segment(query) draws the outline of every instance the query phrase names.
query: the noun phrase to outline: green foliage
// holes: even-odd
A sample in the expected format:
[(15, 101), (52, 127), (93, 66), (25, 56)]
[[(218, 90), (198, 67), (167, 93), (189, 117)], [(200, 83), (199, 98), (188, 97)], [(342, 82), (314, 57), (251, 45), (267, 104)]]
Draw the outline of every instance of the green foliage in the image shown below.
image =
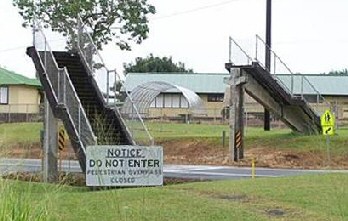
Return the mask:
[(346, 68), (338, 71), (337, 70), (335, 71), (331, 71), (327, 74), (330, 75), (345, 76), (348, 76), (348, 69)]
[(27, 185), (19, 191), (13, 183), (14, 182), (8, 182), (0, 178), (0, 190), (1, 194), (0, 203), (0, 221), (27, 221), (32, 220), (41, 221), (48, 220), (48, 212), (45, 204), (43, 203), (33, 202), (31, 185)]
[(139, 73), (160, 72), (176, 72), (193, 73), (193, 69), (187, 69), (185, 68), (185, 64), (181, 62), (177, 63), (172, 62), (172, 57), (155, 57), (151, 54), (145, 58), (141, 58), (141, 57), (136, 58), (135, 63), (129, 63), (124, 65), (125, 72), (128, 73)]
[(148, 14), (155, 14), (155, 7), (147, 3), (147, 0), (124, 0), (120, 1), (116, 0), (76, 0), (72, 1), (60, 0), (13, 0), (13, 5), (19, 8), (19, 13), (24, 19), (23, 27), (27, 27), (33, 24), (34, 19), (38, 19), (47, 27), (49, 26), (53, 30), (61, 33), (70, 37), (68, 43), (72, 44), (76, 35), (77, 19), (79, 14), (83, 22), (91, 31), (91, 35), (100, 50), (103, 44), (106, 44), (110, 41), (115, 40), (117, 45), (122, 49), (130, 50), (130, 41), (133, 40), (139, 44), (147, 37), (149, 31), (148, 22)]

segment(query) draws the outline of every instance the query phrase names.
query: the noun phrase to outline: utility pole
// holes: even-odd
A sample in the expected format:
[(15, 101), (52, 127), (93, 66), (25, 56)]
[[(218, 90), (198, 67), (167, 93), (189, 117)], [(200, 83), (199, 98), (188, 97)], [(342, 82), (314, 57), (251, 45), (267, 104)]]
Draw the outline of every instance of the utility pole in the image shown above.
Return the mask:
[[(270, 52), (271, 46), (271, 21), (272, 11), (271, 0), (267, 0), (266, 11), (266, 36), (265, 61), (265, 65), (267, 70), (270, 71), (271, 61), (271, 56)], [(270, 112), (265, 107), (264, 112), (264, 131), (270, 131)]]

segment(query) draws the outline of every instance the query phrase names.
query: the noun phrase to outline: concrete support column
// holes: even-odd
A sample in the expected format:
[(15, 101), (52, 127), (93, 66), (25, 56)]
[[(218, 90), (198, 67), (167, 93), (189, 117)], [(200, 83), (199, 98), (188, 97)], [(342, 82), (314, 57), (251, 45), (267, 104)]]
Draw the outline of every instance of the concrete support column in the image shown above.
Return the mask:
[(48, 182), (52, 183), (58, 181), (58, 156), (57, 139), (57, 135), (58, 121), (54, 116), (51, 108), (47, 98), (45, 98), (44, 129), (44, 140), (43, 153), (44, 151), (43, 158), (43, 178), (44, 182)]
[(244, 85), (246, 82), (245, 76), (242, 76), (241, 69), (231, 69), (230, 73), (231, 75), (229, 85), (230, 83), (230, 90), (229, 113), (230, 137), (230, 142), (229, 144), (231, 153), (234, 161), (237, 161), (244, 158)]

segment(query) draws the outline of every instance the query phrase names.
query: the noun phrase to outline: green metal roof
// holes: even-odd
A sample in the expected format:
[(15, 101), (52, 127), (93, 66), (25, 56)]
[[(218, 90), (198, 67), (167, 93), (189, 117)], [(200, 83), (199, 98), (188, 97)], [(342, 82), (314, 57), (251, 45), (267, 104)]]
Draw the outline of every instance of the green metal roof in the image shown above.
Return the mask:
[(141, 85), (147, 82), (156, 81), (161, 81), (186, 88), (191, 90), (197, 93), (224, 93), (227, 85), (224, 82), (224, 78), (229, 76), (229, 74), (199, 73), (128, 73), (126, 76), (125, 86), (128, 91), (132, 91), (136, 86)]
[(8, 85), (24, 85), (36, 87), (41, 87), (40, 81), (39, 81), (35, 79), (31, 79), (16, 73), (12, 71), (10, 71), (0, 67), (0, 84), (1, 86)]
[(290, 90), (291, 86), (291, 82), (293, 82), (293, 90), (294, 94), (302, 94), (315, 95), (316, 93), (312, 86), (317, 90), (320, 94), (328, 96), (348, 96), (348, 76), (340, 75), (342, 76), (336, 75), (312, 74), (304, 74), (284, 75), (279, 74), (277, 76)]
[[(162, 81), (187, 88), (197, 93), (224, 93), (227, 85), (223, 82), (225, 77), (229, 77), (228, 73), (224, 74), (218, 73), (165, 73), (128, 73), (126, 77), (125, 85), (128, 91), (130, 91), (137, 86), (152, 81)], [(277, 76), (287, 88), (291, 89), (291, 82), (293, 82), (293, 92), (296, 94), (300, 94), (315, 95), (316, 92), (311, 85), (323, 95), (342, 96), (348, 96), (348, 76), (341, 76), (317, 74), (294, 74), (292, 78), (291, 75), (279, 74)]]

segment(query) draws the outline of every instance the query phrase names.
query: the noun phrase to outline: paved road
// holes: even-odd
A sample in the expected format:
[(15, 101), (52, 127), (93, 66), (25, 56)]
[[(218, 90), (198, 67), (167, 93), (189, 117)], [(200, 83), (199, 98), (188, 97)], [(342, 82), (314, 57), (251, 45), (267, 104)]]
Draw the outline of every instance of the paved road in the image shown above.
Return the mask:
[[(209, 180), (233, 179), (250, 178), (251, 176), (251, 168), (245, 167), (214, 166), (205, 166), (201, 165), (197, 166), (189, 165), (164, 165), (164, 176), (169, 177), (188, 178), (192, 179)], [(30, 172), (41, 171), (41, 160), (35, 159), (8, 159), (0, 158), (0, 175), (11, 172), (22, 171), (28, 171)], [(291, 176), (314, 173), (324, 173), (335, 172), (348, 173), (348, 170), (309, 170), (287, 169), (256, 168), (256, 177), (274, 177)], [(69, 172), (82, 172), (77, 161), (72, 161), (64, 160), (61, 164), (61, 170)]]

